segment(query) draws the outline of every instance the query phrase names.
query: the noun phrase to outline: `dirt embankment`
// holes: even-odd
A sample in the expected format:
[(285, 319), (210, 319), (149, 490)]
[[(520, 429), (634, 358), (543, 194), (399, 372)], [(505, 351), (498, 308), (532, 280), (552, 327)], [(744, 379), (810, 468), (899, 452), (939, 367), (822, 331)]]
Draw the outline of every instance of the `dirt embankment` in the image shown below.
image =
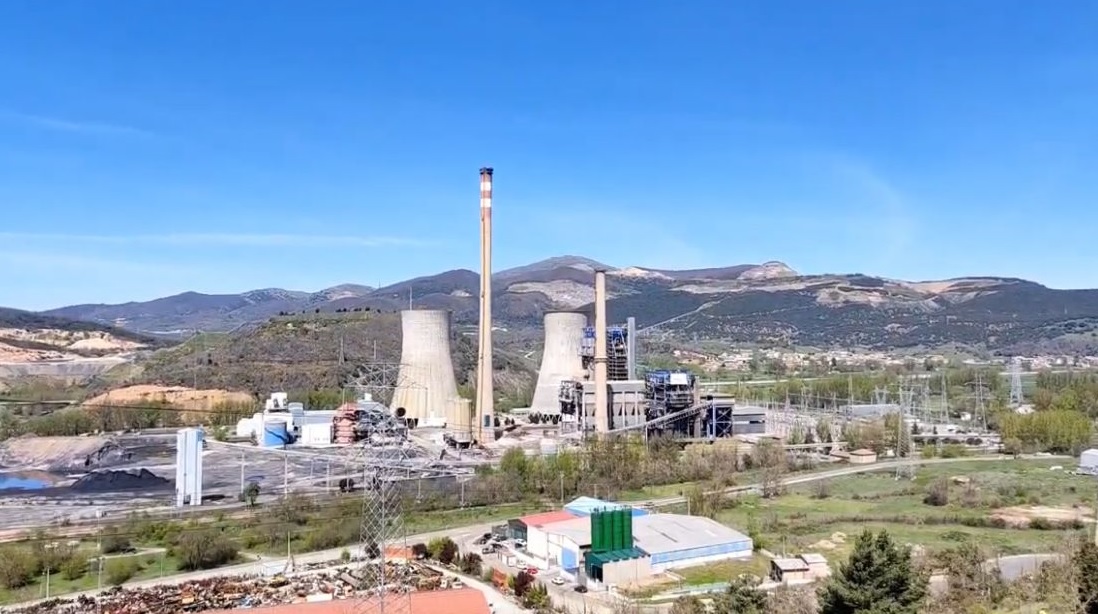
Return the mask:
[(132, 455), (110, 438), (93, 436), (83, 437), (44, 437), (26, 436), (0, 442), (0, 467), (16, 467), (24, 469), (39, 469), (56, 472), (65, 472), (88, 471), (102, 467), (106, 467), (130, 460)]
[(257, 403), (253, 396), (247, 393), (216, 389), (198, 390), (181, 386), (136, 385), (113, 390), (85, 401), (85, 406), (99, 406), (119, 404), (167, 404), (180, 409), (206, 410), (215, 408), (219, 405), (234, 404), (252, 404)]
[(1094, 510), (1084, 506), (1074, 507), (1055, 507), (1039, 506), (1017, 506), (998, 509), (992, 513), (992, 517), (1004, 521), (1008, 526), (1024, 528), (1030, 526), (1034, 520), (1040, 520), (1057, 523), (1072, 522), (1092, 522), (1095, 517)]

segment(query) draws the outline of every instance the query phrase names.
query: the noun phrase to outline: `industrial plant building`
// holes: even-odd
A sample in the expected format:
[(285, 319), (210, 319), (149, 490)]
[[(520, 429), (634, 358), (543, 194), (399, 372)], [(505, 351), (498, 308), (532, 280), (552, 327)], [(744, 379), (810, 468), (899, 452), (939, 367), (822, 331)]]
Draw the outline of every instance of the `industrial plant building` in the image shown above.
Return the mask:
[(567, 505), (563, 511), (535, 515), (512, 521), (512, 531), (522, 526), (529, 554), (550, 564), (561, 567), (564, 573), (577, 581), (581, 578), (608, 584), (626, 584), (636, 582), (656, 573), (729, 559), (751, 557), (754, 542), (748, 536), (708, 518), (676, 514), (649, 513), (642, 509), (582, 497)]
[(337, 411), (307, 411), (302, 403), (288, 401), (287, 393), (275, 392), (265, 401), (264, 410), (238, 422), (236, 428), (236, 436), (253, 438), (259, 446), (269, 448), (281, 448), (293, 443), (311, 446), (326, 446), (333, 442), (333, 425)]

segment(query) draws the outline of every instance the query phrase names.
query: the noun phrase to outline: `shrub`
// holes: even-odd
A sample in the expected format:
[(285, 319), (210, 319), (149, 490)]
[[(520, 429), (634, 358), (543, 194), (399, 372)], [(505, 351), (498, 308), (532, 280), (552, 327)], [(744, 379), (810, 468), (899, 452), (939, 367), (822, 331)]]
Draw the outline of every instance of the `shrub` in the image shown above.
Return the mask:
[(958, 458), (967, 456), (967, 450), (963, 445), (957, 444), (948, 444), (943, 446), (940, 452), (940, 456), (943, 458)]
[(945, 478), (940, 478), (928, 486), (927, 492), (924, 498), (924, 503), (934, 506), (944, 506), (949, 504), (949, 485)]
[(71, 581), (76, 580), (82, 577), (87, 573), (88, 565), (88, 561), (83, 557), (78, 555), (70, 558), (61, 565), (60, 571), (63, 578)]
[(102, 554), (110, 554), (128, 552), (132, 551), (133, 547), (128, 537), (120, 534), (103, 534), (101, 538), (101, 550)]
[(428, 557), (428, 546), (423, 543), (416, 543), (412, 545), (411, 549), (413, 556), (417, 559), (422, 559)]
[(38, 572), (38, 563), (33, 553), (21, 548), (10, 548), (0, 549), (0, 586), (7, 589), (16, 589), (28, 585)]
[(118, 586), (132, 579), (136, 574), (139, 568), (137, 561), (132, 557), (110, 559), (106, 564), (105, 571), (107, 581), (112, 585)]
[(226, 536), (214, 531), (200, 531), (183, 535), (176, 550), (180, 562), (179, 569), (189, 571), (214, 568), (232, 561), (237, 557), (238, 550), (236, 544)]
[(472, 576), (476, 576), (480, 575), (482, 566), (482, 559), (480, 555), (475, 553), (468, 553), (460, 558), (460, 568), (463, 573)]

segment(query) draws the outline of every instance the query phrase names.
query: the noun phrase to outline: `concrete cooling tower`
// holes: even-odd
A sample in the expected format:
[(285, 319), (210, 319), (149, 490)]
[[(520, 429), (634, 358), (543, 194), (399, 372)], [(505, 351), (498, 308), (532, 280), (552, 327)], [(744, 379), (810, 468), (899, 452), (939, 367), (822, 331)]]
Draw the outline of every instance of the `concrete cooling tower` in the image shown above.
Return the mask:
[(586, 317), (583, 313), (569, 312), (548, 312), (544, 318), (545, 339), (542, 360), (531, 406), (532, 411), (547, 414), (559, 413), (560, 406), (558, 401), (559, 387), (562, 381), (580, 377), (583, 372), (581, 349), (584, 329), (587, 323)]
[(444, 310), (405, 310), (401, 312), (402, 318), (402, 349), (398, 383), (393, 395), (390, 409), (405, 408), (405, 417), (418, 419), (420, 425), (441, 425), (452, 410), (454, 400), (459, 398), (451, 357), (450, 332), (451, 313)]

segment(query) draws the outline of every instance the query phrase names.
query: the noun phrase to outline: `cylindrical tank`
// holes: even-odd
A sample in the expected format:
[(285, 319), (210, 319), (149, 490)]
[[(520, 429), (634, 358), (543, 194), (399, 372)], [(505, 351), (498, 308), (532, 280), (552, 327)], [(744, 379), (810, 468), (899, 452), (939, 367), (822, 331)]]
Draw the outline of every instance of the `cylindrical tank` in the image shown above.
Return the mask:
[(550, 456), (558, 454), (558, 444), (555, 439), (547, 438), (542, 438), (539, 443), (539, 448), (542, 456)]
[(290, 442), (290, 438), (287, 421), (278, 419), (267, 419), (263, 425), (263, 433), (261, 443), (262, 447), (271, 448), (283, 447)]

